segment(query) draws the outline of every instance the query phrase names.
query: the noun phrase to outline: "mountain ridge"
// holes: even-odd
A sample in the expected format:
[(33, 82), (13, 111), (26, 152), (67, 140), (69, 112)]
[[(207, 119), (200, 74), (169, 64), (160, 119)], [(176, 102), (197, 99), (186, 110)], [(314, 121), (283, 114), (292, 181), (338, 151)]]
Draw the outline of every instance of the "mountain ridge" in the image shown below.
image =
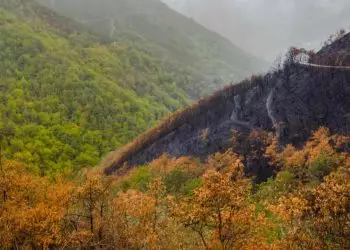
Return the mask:
[[(112, 173), (124, 164), (130, 166), (141, 165), (159, 157), (163, 152), (175, 157), (186, 156), (192, 156), (204, 159), (212, 153), (225, 151), (231, 144), (232, 128), (242, 132), (256, 128), (277, 133), (282, 144), (294, 143), (299, 144), (306, 140), (310, 136), (311, 132), (321, 126), (326, 126), (334, 133), (350, 133), (347, 129), (350, 121), (346, 121), (345, 117), (350, 111), (350, 104), (346, 97), (350, 92), (350, 73), (349, 68), (325, 67), (317, 67), (307, 64), (296, 63), (285, 67), (267, 75), (246, 80), (237, 85), (230, 86), (176, 113), (163, 121), (162, 125), (152, 129), (142, 135), (137, 139), (128, 144), (125, 148), (110, 156), (103, 164), (108, 174)], [(246, 162), (247, 168), (253, 168), (253, 172), (266, 172), (266, 165), (256, 166)], [(350, 34), (343, 36), (340, 41), (350, 42)], [(333, 50), (337, 50), (339, 41), (337, 39), (329, 48), (333, 46)], [(201, 135), (205, 130), (207, 134), (207, 140), (202, 140)], [(324, 54), (323, 49), (314, 58)], [(331, 110), (338, 110), (337, 115)], [(350, 46), (346, 49), (350, 50)]]

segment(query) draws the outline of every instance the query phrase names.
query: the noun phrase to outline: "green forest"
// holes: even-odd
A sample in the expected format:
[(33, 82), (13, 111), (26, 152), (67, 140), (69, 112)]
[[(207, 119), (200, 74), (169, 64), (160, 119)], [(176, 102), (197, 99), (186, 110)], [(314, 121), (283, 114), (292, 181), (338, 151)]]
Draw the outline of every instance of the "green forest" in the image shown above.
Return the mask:
[[(118, 1), (112, 5), (102, 1), (100, 7), (82, 13), (79, 2), (54, 2), (61, 15), (33, 0), (0, 0), (0, 86), (1, 90), (0, 117), (0, 135), (4, 154), (7, 158), (19, 160), (30, 166), (42, 175), (54, 176), (58, 173), (73, 173), (87, 166), (94, 166), (108, 153), (120, 147), (152, 126), (165, 115), (182, 107), (228, 82), (227, 72), (239, 71), (239, 78), (248, 73), (250, 65), (254, 69), (264, 64), (240, 50), (224, 39), (169, 9), (159, 2), (142, 5), (137, 1)], [(82, 14), (91, 18), (92, 13), (98, 16), (109, 10), (119, 10), (115, 23), (117, 27), (115, 36), (108, 36), (105, 23), (95, 22), (90, 25), (72, 19), (86, 18)], [(153, 12), (149, 5), (159, 10), (158, 19), (152, 19)], [(140, 22), (133, 14), (136, 10), (140, 11), (139, 18), (146, 18)], [(167, 25), (163, 22), (169, 14), (171, 18)], [(186, 31), (181, 31), (180, 27), (187, 27)], [(201, 27), (196, 35), (194, 30)], [(222, 79), (216, 78), (227, 75)]]
[(168, 7), (159, 0), (118, 0), (114, 1), (106, 0), (97, 1), (93, 0), (37, 0), (61, 14), (73, 19), (88, 27), (106, 41), (117, 41), (131, 43), (134, 47), (147, 52), (160, 59), (162, 63), (169, 71), (186, 76), (189, 81), (181, 83), (181, 88), (185, 90), (188, 95), (195, 99), (211, 93), (225, 86), (231, 81), (236, 82), (252, 74), (267, 68), (267, 63), (253, 56), (237, 47), (220, 35), (198, 24), (194, 20), (181, 15)]
[[(122, 145), (154, 124), (166, 114), (188, 103), (190, 98), (177, 86), (186, 81), (185, 76), (166, 71), (158, 60), (145, 52), (136, 48), (131, 44), (117, 42), (106, 44), (101, 44), (98, 37), (86, 31), (78, 32), (79, 28), (72, 28), (72, 22), (31, 2), (19, 7), (12, 1), (1, 1), (0, 18), (0, 75), (1, 101), (0, 105), (1, 119), (0, 123), (2, 144), (5, 156), (22, 161), (31, 166), (42, 175), (54, 175), (59, 172), (69, 172), (78, 170), (82, 167), (96, 165), (103, 155)], [(65, 24), (72, 29), (64, 29)]]

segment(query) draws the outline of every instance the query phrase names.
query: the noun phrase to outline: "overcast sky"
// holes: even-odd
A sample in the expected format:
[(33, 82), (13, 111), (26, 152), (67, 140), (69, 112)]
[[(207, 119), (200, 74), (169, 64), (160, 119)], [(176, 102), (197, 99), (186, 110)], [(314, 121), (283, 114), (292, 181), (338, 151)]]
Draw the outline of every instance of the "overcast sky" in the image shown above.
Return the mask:
[(350, 25), (350, 0), (163, 0), (185, 15), (192, 17), (198, 22), (228, 38), (234, 43), (244, 49), (266, 60), (273, 61), (282, 51), (290, 46), (303, 46), (308, 48), (312, 47), (319, 48), (323, 40), (330, 34), (342, 28), (349, 29)]

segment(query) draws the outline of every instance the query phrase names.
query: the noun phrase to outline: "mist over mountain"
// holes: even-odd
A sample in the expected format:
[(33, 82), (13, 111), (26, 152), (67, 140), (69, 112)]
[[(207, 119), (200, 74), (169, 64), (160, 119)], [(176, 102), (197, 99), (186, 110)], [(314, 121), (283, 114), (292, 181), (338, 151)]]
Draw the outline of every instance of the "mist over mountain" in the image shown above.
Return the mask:
[(176, 10), (192, 18), (207, 27), (223, 35), (242, 48), (254, 54), (270, 61), (274, 60), (278, 54), (286, 48), (293, 45), (311, 48), (320, 48), (322, 41), (326, 38), (324, 34), (329, 34), (341, 28), (345, 28), (349, 27), (350, 15), (348, 15), (350, 8), (350, 1), (344, 0), (275, 0), (268, 1), (260, 0), (221, 0), (217, 1), (205, 0), (200, 1), (196, 0), (163, 0)]
[(88, 27), (96, 33), (105, 38), (106, 42), (122, 41), (127, 43), (131, 43), (150, 54), (162, 60), (164, 65), (172, 72), (174, 68), (181, 69), (183, 75), (188, 78), (188, 84), (184, 87), (189, 95), (194, 99), (207, 94), (224, 86), (231, 81), (237, 81), (259, 71), (263, 71), (268, 64), (262, 60), (234, 45), (227, 39), (173, 10), (159, 0), (81, 0), (37, 0), (42, 4), (63, 15), (73, 19)]

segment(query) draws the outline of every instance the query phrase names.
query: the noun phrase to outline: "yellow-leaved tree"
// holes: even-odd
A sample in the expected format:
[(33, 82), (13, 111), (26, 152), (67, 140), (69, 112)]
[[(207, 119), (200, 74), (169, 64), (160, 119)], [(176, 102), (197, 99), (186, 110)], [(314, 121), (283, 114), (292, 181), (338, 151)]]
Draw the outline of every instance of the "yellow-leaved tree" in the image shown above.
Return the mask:
[(62, 223), (71, 203), (73, 186), (59, 178), (53, 182), (50, 181), (46, 178), (36, 176), (27, 171), (24, 165), (14, 161), (8, 161), (6, 160), (1, 162), (0, 185), (1, 196), (0, 203), (0, 241), (3, 247), (8, 248), (52, 248), (63, 244), (69, 232), (65, 231)]
[[(244, 177), (243, 166), (237, 158), (232, 158), (230, 171), (225, 171), (221, 173), (213, 169), (208, 170), (203, 176), (203, 186), (195, 190), (193, 196), (179, 201), (173, 199), (169, 200), (172, 204), (171, 215), (179, 221), (184, 227), (189, 228), (197, 234), (201, 241), (204, 248), (209, 249), (215, 248), (228, 249), (240, 248), (248, 242), (252, 232), (253, 216), (251, 208), (247, 202), (247, 198), (250, 191), (250, 180)], [(216, 165), (211, 160), (210, 165)]]

